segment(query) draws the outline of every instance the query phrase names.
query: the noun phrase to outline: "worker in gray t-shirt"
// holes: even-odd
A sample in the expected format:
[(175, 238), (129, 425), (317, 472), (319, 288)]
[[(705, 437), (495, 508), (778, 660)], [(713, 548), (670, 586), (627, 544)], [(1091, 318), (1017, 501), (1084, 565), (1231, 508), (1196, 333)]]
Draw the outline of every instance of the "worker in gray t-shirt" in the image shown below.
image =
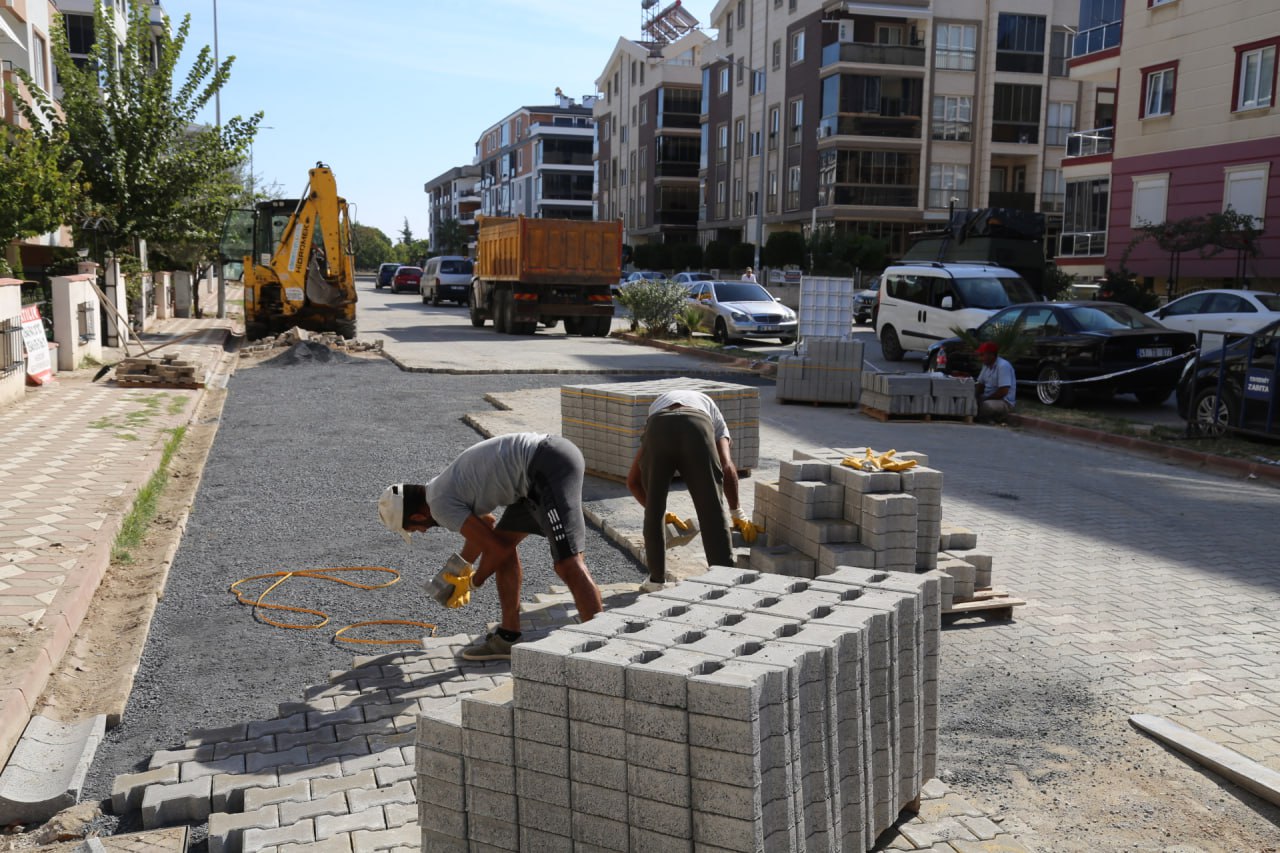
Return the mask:
[[(581, 619), (587, 621), (602, 610), (601, 596), (586, 566), (583, 555), (586, 531), (582, 508), (582, 489), (585, 466), (580, 450), (565, 438), (534, 433), (517, 433), (490, 438), (467, 449), (426, 485), (398, 484), (388, 487), (378, 504), (382, 523), (409, 541), (410, 532), (424, 532), (437, 525), (462, 534), (466, 542), (459, 558), (467, 564), (481, 560), (470, 580), (477, 587), (495, 573), (502, 614), (499, 627), (482, 641), (463, 649), (460, 656), (471, 661), (510, 658), (510, 648), (520, 638), (520, 596), (522, 569), (516, 547), (529, 533), (544, 535), (549, 543), (556, 573), (571, 591)], [(505, 506), (502, 518), (495, 522), (492, 512)]]

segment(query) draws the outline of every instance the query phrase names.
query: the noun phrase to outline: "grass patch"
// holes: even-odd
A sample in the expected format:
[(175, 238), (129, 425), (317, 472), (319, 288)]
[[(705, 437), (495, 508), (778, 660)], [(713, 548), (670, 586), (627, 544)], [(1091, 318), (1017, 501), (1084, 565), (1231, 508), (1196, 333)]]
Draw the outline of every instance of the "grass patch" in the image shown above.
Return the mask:
[(155, 515), (159, 498), (170, 481), (169, 463), (185, 435), (186, 426), (171, 430), (164, 446), (158, 468), (139, 491), (129, 512), (125, 517), (112, 549), (112, 561), (126, 563), (133, 561), (130, 550), (140, 544)]

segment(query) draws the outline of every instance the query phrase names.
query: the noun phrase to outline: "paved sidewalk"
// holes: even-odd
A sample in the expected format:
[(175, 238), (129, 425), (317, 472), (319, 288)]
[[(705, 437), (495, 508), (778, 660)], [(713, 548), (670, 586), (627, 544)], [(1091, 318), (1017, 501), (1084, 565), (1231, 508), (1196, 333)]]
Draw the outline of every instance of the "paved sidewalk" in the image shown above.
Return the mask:
[[(81, 624), (110, 560), (112, 544), (136, 494), (157, 469), (170, 431), (189, 423), (205, 389), (122, 388), (109, 375), (93, 383), (93, 370), (62, 373), (54, 384), (29, 390), (20, 402), (0, 410), (0, 469), (5, 475), (0, 498), (0, 649), (0, 768), (20, 737), (39, 697)], [(142, 337), (148, 347), (195, 332), (195, 337), (159, 351), (199, 365), (196, 376), (225, 385), (224, 344), (231, 325), (230, 319), (160, 319)], [(113, 364), (124, 350), (112, 350), (105, 360)]]

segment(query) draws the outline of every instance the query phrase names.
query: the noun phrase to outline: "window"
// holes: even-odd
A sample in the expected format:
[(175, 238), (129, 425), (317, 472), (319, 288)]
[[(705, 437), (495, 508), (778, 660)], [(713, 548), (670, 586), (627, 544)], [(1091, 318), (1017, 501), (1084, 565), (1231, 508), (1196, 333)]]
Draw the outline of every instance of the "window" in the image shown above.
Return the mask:
[(745, 11), (745, 0), (740, 0), (737, 4), (737, 25), (738, 29), (743, 29), (745, 25), (745, 20), (746, 16)]
[(619, 134), (621, 143), (625, 143), (628, 142), (628, 126), (624, 123), (620, 126)]
[(789, 109), (789, 145), (797, 145), (801, 143), (802, 136), (803, 116), (803, 99), (797, 99), (790, 102)]
[(630, 64), (630, 81), (632, 86), (636, 85), (637, 79), (637, 65), (636, 61), (632, 60)]
[(1048, 213), (1062, 213), (1065, 193), (1065, 184), (1063, 178), (1063, 173), (1061, 169), (1045, 169), (1043, 173), (1041, 204), (1041, 212)]
[(1051, 102), (1048, 106), (1046, 121), (1046, 144), (1052, 146), (1065, 146), (1068, 134), (1075, 130), (1075, 104), (1071, 102)]
[(725, 181), (717, 181), (716, 188), (715, 219), (721, 220), (725, 219), (727, 210), (726, 205), (726, 185)]
[(785, 209), (790, 210), (798, 209), (800, 205), (801, 167), (797, 165), (788, 167), (788, 172), (786, 198), (784, 204)]
[(767, 213), (777, 213), (778, 184), (778, 177), (776, 171), (768, 171), (767, 176), (766, 207)]
[(1070, 54), (1070, 33), (1064, 30), (1053, 30), (1050, 35), (1050, 46), (1049, 77), (1068, 77), (1067, 60)]
[(754, 157), (759, 156), (761, 149), (761, 134), (759, 130), (751, 132), (750, 137), (749, 156)]
[(642, 183), (647, 180), (647, 148), (643, 147), (639, 149), (639, 154), (637, 180)]
[(936, 28), (935, 55), (936, 66), (940, 69), (961, 70), (971, 71), (975, 69), (976, 47), (976, 25), (948, 24), (939, 24)]
[(726, 17), (726, 21), (724, 29), (725, 41), (726, 46), (733, 46), (734, 14), (732, 11), (727, 13)]
[(788, 13), (794, 13), (797, 8), (797, 0), (789, 0), (788, 5)]
[(736, 81), (737, 85), (742, 85), (745, 75), (745, 58), (740, 57), (737, 61), (737, 70)]
[(1130, 226), (1135, 229), (1150, 225), (1157, 225), (1165, 222), (1167, 216), (1166, 212), (1169, 176), (1165, 174), (1132, 177), (1133, 189)]
[(941, 140), (970, 141), (972, 137), (972, 96), (940, 96), (933, 97), (932, 128), (932, 138)]
[(648, 103), (646, 100), (642, 100), (639, 105), (639, 124), (643, 125), (647, 124)]
[(765, 87), (765, 71), (762, 69), (752, 71), (752, 81), (750, 94), (753, 96), (762, 93)]
[(902, 151), (829, 149), (819, 153), (818, 174), (818, 205), (855, 205), (901, 207), (919, 207), (920, 157), (918, 153)]
[(40, 35), (33, 32), (31, 47), (31, 76), (34, 82), (42, 89), (47, 91), (49, 87), (49, 82), (47, 78), (47, 45), (45, 39)]
[(1270, 163), (1226, 167), (1223, 200), (1223, 211), (1233, 210), (1237, 213), (1252, 216), (1256, 228), (1264, 227)]
[(76, 14), (65, 12), (63, 16), (67, 31), (69, 52), (76, 56), (89, 54), (95, 41), (93, 25), (94, 20), (92, 15), (84, 14)]
[(779, 69), (781, 65), (781, 48), (782, 46), (781, 39), (777, 39), (772, 44), (772, 68), (775, 70)]
[(1140, 118), (1145, 118), (1172, 115), (1174, 111), (1174, 99), (1177, 62), (1142, 69), (1144, 95)]
[(755, 191), (750, 191), (747, 195), (747, 216), (756, 216), (759, 212), (759, 194)]
[(726, 65), (720, 69), (719, 80), (719, 94), (723, 95), (729, 92), (730, 88), (730, 66)]
[(1043, 70), (1044, 61), (1045, 17), (1002, 13), (998, 17), (996, 44), (997, 51), (996, 62), (997, 71), (1040, 74)]
[(777, 147), (777, 140), (780, 129), (780, 109), (777, 105), (770, 108), (769, 114), (768, 135), (769, 140), (768, 145), (769, 150), (775, 150)]
[(793, 65), (803, 62), (805, 57), (805, 34), (804, 30), (799, 30), (791, 34), (790, 64)]
[(740, 218), (742, 215), (742, 182), (741, 178), (735, 178), (733, 185), (732, 214), (734, 218)]
[(969, 204), (969, 166), (961, 164), (932, 164), (930, 168), (929, 191), (927, 207), (933, 208), (948, 209), (951, 205), (951, 198), (955, 199), (954, 205), (959, 208), (967, 208)]
[(1097, 178), (1080, 181), (1073, 181), (1066, 184), (1063, 231), (1061, 239), (1061, 254), (1065, 256), (1100, 256), (1106, 254), (1106, 238), (1109, 198), (1109, 178)]
[(1237, 57), (1234, 87), (1236, 95), (1234, 108), (1238, 111), (1266, 107), (1272, 105), (1276, 82), (1276, 54), (1277, 40), (1264, 46), (1248, 45), (1236, 48)]
[(745, 120), (741, 118), (736, 120), (734, 130), (734, 159), (739, 160), (742, 158), (745, 140)]
[(638, 112), (638, 105), (633, 105), (631, 112), (631, 125), (634, 126), (637, 124)]
[(717, 163), (728, 163), (728, 128), (727, 124), (720, 124), (717, 128)]
[(1027, 85), (995, 84), (994, 91), (992, 141), (1031, 144), (1038, 143), (1040, 114), (1040, 102), (1041, 90), (1039, 86)]

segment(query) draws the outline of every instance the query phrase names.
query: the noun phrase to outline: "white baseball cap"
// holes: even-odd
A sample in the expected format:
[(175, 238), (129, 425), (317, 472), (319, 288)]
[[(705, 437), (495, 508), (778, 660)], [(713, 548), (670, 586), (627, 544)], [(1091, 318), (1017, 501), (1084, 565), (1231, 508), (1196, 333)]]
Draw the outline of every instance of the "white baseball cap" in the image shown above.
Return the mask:
[(383, 492), (378, 502), (378, 511), (381, 522), (390, 530), (400, 534), (406, 543), (411, 543), (411, 532), (403, 528), (405, 483), (389, 485)]

